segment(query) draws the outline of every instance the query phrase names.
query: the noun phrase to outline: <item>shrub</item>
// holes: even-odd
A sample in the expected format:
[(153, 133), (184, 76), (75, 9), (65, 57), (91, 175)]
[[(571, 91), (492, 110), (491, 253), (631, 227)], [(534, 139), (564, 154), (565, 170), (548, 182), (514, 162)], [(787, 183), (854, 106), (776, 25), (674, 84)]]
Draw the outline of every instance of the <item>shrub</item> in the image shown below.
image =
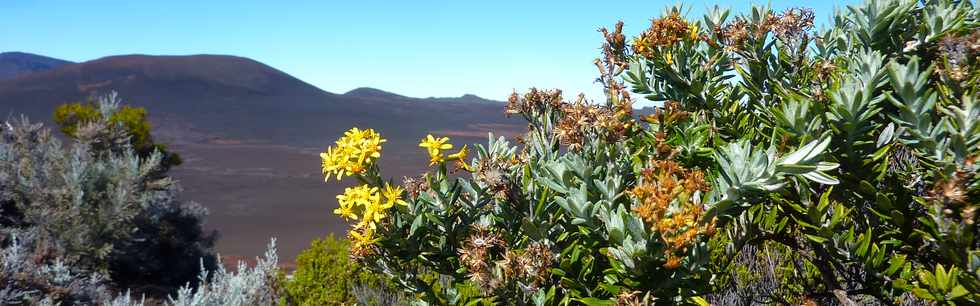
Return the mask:
[(199, 277), (201, 283), (196, 289), (189, 284), (181, 288), (175, 296), (170, 299), (168, 305), (173, 306), (233, 306), (274, 305), (279, 299), (279, 293), (280, 289), (277, 276), (279, 272), (277, 268), (278, 258), (276, 253), (275, 240), (273, 239), (269, 244), (266, 252), (263, 257), (257, 259), (256, 265), (250, 268), (243, 262), (238, 263), (237, 272), (230, 272), (220, 265), (212, 277), (204, 266)]
[(129, 135), (130, 146), (142, 158), (147, 158), (155, 152), (161, 155), (161, 161), (158, 167), (157, 171), (164, 173), (175, 166), (179, 166), (182, 162), (180, 155), (175, 152), (169, 151), (164, 144), (155, 143), (151, 134), (151, 128), (145, 108), (123, 105), (107, 112), (100, 110), (99, 102), (93, 99), (85, 103), (69, 103), (58, 106), (54, 113), (54, 122), (60, 126), (60, 130), (67, 136), (76, 138), (80, 127), (90, 123), (102, 120), (107, 120), (106, 128), (117, 129)]
[(67, 150), (41, 124), (33, 124), (24, 119), (7, 122), (0, 131), (0, 223), (0, 244), (9, 244), (10, 233), (23, 232), (32, 237), (38, 258), (61, 262), (74, 270), (103, 275), (114, 283), (136, 288), (154, 295), (164, 295), (191, 280), (198, 274), (202, 256), (207, 268), (213, 268), (215, 261), (210, 249), (215, 235), (203, 231), (202, 223), (206, 210), (197, 204), (177, 202), (178, 185), (159, 171), (162, 156), (156, 152), (142, 159), (133, 149), (125, 129), (117, 128), (121, 123), (104, 119), (117, 111), (119, 102), (114, 95), (100, 99), (98, 106), (99, 120), (82, 122), (73, 132), (73, 143)]
[(293, 305), (335, 305), (359, 303), (365, 305), (390, 305), (398, 303), (399, 295), (385, 292), (390, 290), (382, 279), (365, 270), (359, 265), (349, 259), (349, 243), (343, 239), (335, 239), (332, 234), (322, 239), (317, 239), (312, 242), (309, 248), (300, 253), (296, 259), (296, 269), (284, 286), (288, 304)]
[(69, 305), (80, 304), (91, 304), (108, 301), (112, 295), (103, 278), (99, 275), (77, 270), (59, 259), (52, 259), (44, 257), (44, 250), (37, 248), (36, 238), (29, 233), (13, 233), (7, 245), (0, 249), (0, 305), (16, 305), (61, 304)]
[[(352, 176), (362, 184), (345, 190), (336, 213), (351, 221), (352, 253), (367, 267), (387, 274), (429, 304), (509, 303), (606, 305), (613, 304), (704, 304), (710, 302), (800, 304), (914, 303), (973, 304), (980, 302), (980, 242), (976, 238), (976, 205), (980, 188), (976, 161), (980, 154), (980, 80), (978, 11), (965, 1), (870, 1), (836, 13), (828, 30), (814, 31), (812, 11), (796, 8), (777, 13), (766, 7), (752, 7), (751, 13), (729, 19), (729, 11), (715, 7), (698, 21), (685, 18), (681, 7), (670, 8), (648, 29), (629, 41), (622, 32), (622, 24), (601, 31), (606, 41), (596, 62), (607, 97), (603, 103), (564, 100), (560, 91), (533, 90), (510, 97), (506, 112), (523, 116), (530, 124), (519, 147), (491, 136), (487, 146), (477, 146), (471, 160), (467, 145), (454, 152), (448, 138), (429, 135), (419, 143), (431, 159), (432, 171), (403, 181), (407, 195), (390, 180), (384, 180), (376, 163), (385, 140), (372, 130), (352, 129), (321, 155), (326, 178)], [(633, 117), (633, 94), (662, 103), (651, 116)], [(749, 299), (732, 299), (725, 292), (751, 290)], [(755, 263), (769, 259), (770, 272), (763, 271)]]

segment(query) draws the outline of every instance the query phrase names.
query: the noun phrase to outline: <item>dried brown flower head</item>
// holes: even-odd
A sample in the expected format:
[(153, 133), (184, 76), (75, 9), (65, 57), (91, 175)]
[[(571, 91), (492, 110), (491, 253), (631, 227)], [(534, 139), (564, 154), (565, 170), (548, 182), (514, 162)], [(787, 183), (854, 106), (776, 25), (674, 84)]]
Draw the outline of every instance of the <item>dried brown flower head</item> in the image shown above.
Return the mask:
[(789, 8), (773, 21), (772, 30), (777, 38), (786, 41), (794, 39), (808, 37), (808, 31), (813, 28), (814, 15), (812, 9), (804, 8)]
[(507, 114), (520, 114), (533, 115), (541, 112), (548, 106), (555, 108), (560, 107), (563, 103), (561, 90), (556, 89), (550, 90), (540, 90), (536, 88), (532, 88), (522, 96), (515, 92), (508, 98), (508, 102), (505, 108)]
[(730, 51), (742, 49), (743, 45), (749, 36), (749, 31), (747, 22), (741, 18), (736, 18), (733, 22), (726, 24), (718, 33), (719, 38), (726, 47), (726, 49)]
[(758, 40), (762, 40), (771, 32), (773, 28), (779, 20), (779, 17), (774, 14), (770, 11), (767, 11), (762, 19), (759, 24), (755, 24), (754, 38)]
[(512, 160), (484, 159), (480, 159), (475, 170), (476, 180), (492, 194), (494, 198), (501, 199), (505, 199), (509, 190), (509, 179), (507, 174), (507, 170), (511, 165)]
[(619, 20), (616, 24), (612, 32), (605, 28), (600, 28), (598, 31), (603, 34), (604, 42), (602, 49), (602, 53), (605, 59), (612, 64), (617, 65), (625, 65), (626, 61), (625, 59), (626, 47), (625, 36), (622, 31), (623, 27), (623, 22)]
[(630, 291), (622, 290), (616, 297), (616, 306), (637, 306), (652, 305), (657, 299), (643, 292), (639, 291)]
[(500, 281), (493, 275), (488, 262), (490, 259), (490, 249), (504, 244), (499, 234), (491, 232), (489, 228), (485, 226), (475, 225), (471, 228), (473, 232), (467, 237), (459, 251), (460, 255), (459, 259), (461, 264), (468, 270), (470, 280), (485, 292), (490, 292), (499, 287)]
[(669, 126), (686, 119), (690, 117), (690, 113), (683, 110), (679, 102), (671, 101), (665, 101), (663, 106), (655, 109), (653, 114), (642, 117), (641, 120), (653, 124), (658, 124), (661, 126)]
[(929, 197), (947, 206), (960, 205), (967, 202), (967, 188), (965, 183), (967, 180), (967, 173), (963, 171), (959, 171), (947, 179), (938, 181), (928, 193)]
[(554, 133), (558, 140), (572, 150), (580, 150), (587, 138), (596, 137), (612, 142), (622, 139), (631, 125), (632, 119), (625, 116), (622, 110), (614, 111), (607, 107), (587, 104), (581, 101), (565, 105), (561, 109), (563, 115), (554, 129)]
[(505, 278), (511, 280), (521, 282), (524, 288), (535, 291), (550, 278), (550, 269), (554, 263), (554, 259), (555, 255), (547, 244), (538, 241), (530, 243), (524, 250), (507, 250), (504, 255), (503, 259), (497, 262), (497, 264)]
[(408, 194), (413, 198), (417, 197), (421, 192), (429, 189), (428, 183), (425, 176), (416, 176), (412, 177), (404, 176), (403, 179), (403, 185)]
[(940, 59), (945, 61), (936, 69), (936, 73), (944, 74), (951, 79), (957, 81), (962, 81), (968, 78), (980, 56), (980, 30), (977, 30), (969, 35), (958, 35), (952, 34), (944, 36), (938, 43)]

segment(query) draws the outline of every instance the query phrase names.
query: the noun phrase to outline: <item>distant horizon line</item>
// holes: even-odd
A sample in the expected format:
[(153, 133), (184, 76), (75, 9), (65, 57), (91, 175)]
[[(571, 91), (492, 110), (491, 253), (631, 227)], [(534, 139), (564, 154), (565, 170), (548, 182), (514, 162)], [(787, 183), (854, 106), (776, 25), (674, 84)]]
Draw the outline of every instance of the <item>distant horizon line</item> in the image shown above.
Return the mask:
[[(409, 99), (425, 100), (463, 98), (471, 96), (483, 100), (500, 103), (505, 103), (507, 101), (488, 98), (472, 93), (466, 93), (456, 96), (436, 96), (432, 95), (425, 97), (406, 95), (372, 86), (360, 86), (344, 91), (333, 92), (295, 76), (288, 72), (275, 67), (253, 58), (233, 54), (211, 53), (168, 54), (138, 53), (107, 55), (88, 60), (76, 61), (46, 55), (39, 53), (18, 50), (2, 51), (0, 55), (11, 54), (18, 54), (41, 57), (67, 62), (71, 64), (82, 64), (111, 58), (137, 56), (152, 57), (201, 57), (206, 56), (236, 58), (250, 60), (272, 68), (286, 74), (320, 90), (327, 93), (339, 95), (351, 95), (353, 92), (361, 90), (374, 90), (380, 93), (393, 95)], [(634, 107), (640, 109), (645, 108), (650, 106)]]
[(51, 56), (39, 53), (16, 50), (0, 52), (0, 55), (11, 54), (18, 54), (41, 57), (67, 62), (73, 64), (81, 64), (110, 58), (136, 56), (155, 57), (189, 57), (202, 56), (225, 57), (237, 58), (250, 60), (273, 68), (325, 92), (340, 95), (348, 95), (355, 91), (368, 89), (402, 97), (412, 99), (433, 99), (462, 98), (470, 96), (489, 101), (504, 103), (504, 101), (484, 97), (471, 93), (464, 93), (458, 96), (430, 96), (424, 97), (410, 96), (370, 86), (360, 86), (344, 91), (333, 92), (322, 88), (297, 77), (290, 73), (268, 64), (262, 61), (245, 56), (231, 54), (211, 53), (170, 54), (135, 53), (125, 54), (108, 55), (86, 60), (76, 61)]

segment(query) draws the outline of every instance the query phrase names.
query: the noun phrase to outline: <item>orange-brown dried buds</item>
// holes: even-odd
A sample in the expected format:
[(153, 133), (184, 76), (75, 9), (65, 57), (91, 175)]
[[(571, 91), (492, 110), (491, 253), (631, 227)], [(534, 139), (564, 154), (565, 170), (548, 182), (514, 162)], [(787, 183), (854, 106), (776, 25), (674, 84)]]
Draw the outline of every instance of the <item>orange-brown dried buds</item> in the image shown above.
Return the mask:
[[(670, 47), (677, 43), (686, 37), (690, 35), (690, 24), (675, 11), (665, 17), (652, 20), (651, 27), (644, 32), (638, 39), (634, 41), (634, 48), (639, 45), (641, 48), (658, 47)], [(649, 57), (646, 53), (639, 50), (633, 49), (643, 55)]]
[(678, 268), (681, 264), (682, 259), (683, 258), (672, 255), (668, 255), (667, 259), (663, 266), (666, 268), (670, 269), (674, 269)]
[(703, 220), (704, 209), (700, 201), (700, 194), (709, 191), (709, 186), (700, 170), (689, 170), (670, 160), (653, 160), (650, 166), (641, 171), (639, 184), (630, 192), (636, 201), (633, 210), (652, 229), (659, 234), (662, 242), (666, 246), (665, 253), (667, 260), (664, 266), (670, 269), (678, 267), (689, 246), (696, 242), (699, 236), (707, 236), (715, 232), (714, 220)]
[(682, 109), (680, 103), (672, 101), (665, 101), (663, 106), (655, 109), (653, 114), (642, 117), (641, 120), (653, 124), (658, 124), (661, 126), (669, 126), (686, 119), (689, 118), (690, 114)]

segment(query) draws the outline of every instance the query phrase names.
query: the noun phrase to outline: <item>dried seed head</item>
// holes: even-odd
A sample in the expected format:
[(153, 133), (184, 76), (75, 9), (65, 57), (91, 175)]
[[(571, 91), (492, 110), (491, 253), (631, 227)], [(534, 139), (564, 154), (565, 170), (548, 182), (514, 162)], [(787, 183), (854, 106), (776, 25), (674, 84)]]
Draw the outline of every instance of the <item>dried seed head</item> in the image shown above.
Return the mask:
[(428, 183), (424, 176), (418, 176), (412, 177), (404, 176), (403, 179), (403, 185), (408, 194), (413, 198), (417, 197), (421, 192), (429, 189)]
[(549, 90), (539, 90), (536, 88), (532, 88), (522, 96), (515, 92), (508, 98), (508, 102), (505, 108), (507, 114), (518, 114), (533, 115), (543, 112), (547, 106), (554, 108), (559, 108), (562, 104), (562, 91), (557, 89)]
[(749, 35), (748, 24), (743, 18), (736, 18), (733, 22), (726, 24), (718, 33), (719, 38), (729, 51), (740, 50), (747, 39)]
[(945, 60), (935, 71), (938, 74), (943, 74), (951, 79), (955, 81), (962, 81), (968, 78), (971, 73), (976, 67), (978, 59), (980, 56), (980, 29), (968, 35), (959, 35), (951, 34), (944, 36), (938, 43), (939, 57), (936, 61)]
[(813, 28), (814, 15), (812, 10), (807, 8), (790, 8), (785, 11), (779, 17), (774, 19), (772, 26), (772, 30), (779, 39), (786, 41), (800, 38), (807, 37), (809, 30)]
[(930, 197), (940, 202), (945, 205), (956, 205), (966, 203), (967, 199), (967, 189), (961, 175), (953, 175), (951, 178), (937, 182), (928, 193)]

